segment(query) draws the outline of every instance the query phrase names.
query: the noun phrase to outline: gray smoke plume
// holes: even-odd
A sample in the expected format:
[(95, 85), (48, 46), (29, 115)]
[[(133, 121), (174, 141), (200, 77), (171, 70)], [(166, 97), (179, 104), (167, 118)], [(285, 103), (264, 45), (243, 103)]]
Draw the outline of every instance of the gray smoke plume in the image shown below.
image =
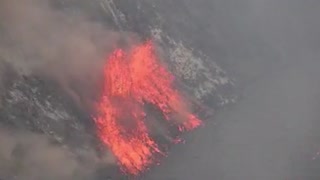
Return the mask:
[[(58, 1), (43, 0), (0, 0), (0, 6), (0, 93), (4, 92), (2, 88), (2, 80), (9, 77), (4, 77), (3, 73), (3, 67), (1, 61), (5, 61), (14, 67), (19, 74), (26, 75), (35, 75), (52, 80), (59, 84), (66, 93), (71, 96), (77, 105), (82, 108), (86, 108), (91, 105), (93, 98), (98, 92), (99, 81), (106, 55), (112, 50), (119, 39), (120, 34), (111, 30), (107, 23), (95, 22), (91, 20), (83, 12), (74, 12), (71, 10), (64, 10), (53, 5)], [(106, 164), (115, 162), (112, 157), (98, 157), (96, 153), (93, 149), (81, 155), (86, 159), (84, 163), (77, 158), (69, 148), (53, 145), (46, 136), (26, 132), (8, 131), (0, 128), (0, 178), (16, 176), (17, 179), (24, 179), (28, 180), (41, 179), (59, 179), (63, 180), (76, 179), (92, 179), (95, 170), (100, 163)], [(0, 97), (0, 109), (2, 103)]]
[(89, 97), (93, 95), (92, 89), (96, 88), (106, 55), (111, 51), (119, 38), (119, 34), (111, 30), (106, 23), (96, 22), (91, 21), (82, 11), (70, 10), (62, 10), (52, 5), (55, 1), (45, 0), (27, 0), (23, 1), (15, 0), (5, 0), (0, 2), (0, 28), (3, 39), (0, 42), (0, 52), (4, 59), (12, 64), (21, 72), (27, 74), (33, 73), (42, 75), (55, 80), (63, 87), (65, 91), (71, 95), (76, 102), (81, 105), (88, 105)]
[(84, 155), (85, 159), (81, 160), (79, 159), (66, 147), (57, 146), (51, 143), (45, 136), (28, 132), (17, 131), (11, 132), (0, 128), (0, 141), (1, 145), (0, 152), (0, 177), (10, 179), (13, 177), (26, 180), (45, 179), (52, 180), (59, 179), (63, 180), (80, 179), (89, 179), (94, 176), (95, 168), (97, 168), (97, 164), (102, 161), (105, 163), (113, 163), (112, 157), (106, 157), (103, 159), (98, 159), (94, 151), (86, 151)]
[[(206, 28), (198, 29), (200, 45), (216, 54), (214, 44), (218, 40), (225, 54), (221, 59), (228, 69), (237, 79), (241, 83), (243, 96), (234, 107), (219, 112), (217, 116), (207, 123), (205, 128), (187, 139), (193, 142), (183, 147), (185, 151), (178, 149), (176, 155), (163, 164), (162, 168), (158, 168), (145, 179), (149, 180), (168, 179), (208, 179), (241, 180), (255, 179), (260, 180), (273, 180), (294, 179), (315, 180), (320, 179), (319, 168), (319, 158), (312, 161), (313, 154), (319, 151), (319, 120), (320, 64), (320, 35), (320, 13), (319, 9), (320, 1), (314, 0), (202, 0), (196, 1), (184, 0), (186, 6), (190, 11), (191, 16)], [(171, 17), (176, 17), (176, 13), (172, 12)]]

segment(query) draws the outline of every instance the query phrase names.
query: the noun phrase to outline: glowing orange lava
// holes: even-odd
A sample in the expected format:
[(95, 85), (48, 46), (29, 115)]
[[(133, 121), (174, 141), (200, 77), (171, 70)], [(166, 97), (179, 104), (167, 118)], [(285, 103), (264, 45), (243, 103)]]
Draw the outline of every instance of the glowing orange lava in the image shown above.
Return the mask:
[(190, 130), (202, 124), (196, 116), (189, 112), (185, 105), (186, 104), (182, 97), (177, 90), (173, 88), (174, 76), (161, 64), (156, 56), (154, 47), (150, 40), (145, 43), (135, 47), (128, 51), (120, 49), (115, 50), (107, 60), (104, 70), (104, 82), (103, 93), (97, 108), (98, 112), (95, 122), (98, 129), (98, 134), (103, 143), (109, 147), (117, 159), (120, 166), (124, 172), (137, 175), (155, 161), (154, 155), (158, 153), (162, 153), (157, 144), (150, 136), (150, 133), (146, 125), (146, 113), (144, 109), (145, 103), (151, 104), (160, 110), (167, 121), (177, 126), (180, 131)]

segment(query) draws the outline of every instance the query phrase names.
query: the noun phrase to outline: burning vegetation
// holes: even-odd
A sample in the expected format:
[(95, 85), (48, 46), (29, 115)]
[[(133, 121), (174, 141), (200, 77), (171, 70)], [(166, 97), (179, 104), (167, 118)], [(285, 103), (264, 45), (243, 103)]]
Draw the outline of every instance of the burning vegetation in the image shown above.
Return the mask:
[(158, 57), (156, 56), (155, 49), (151, 41), (148, 41), (142, 44), (137, 45), (129, 50), (117, 49), (107, 58), (104, 70), (104, 81), (102, 94), (96, 108), (98, 113), (94, 120), (98, 131), (98, 135), (101, 140), (112, 152), (117, 159), (119, 165), (123, 172), (130, 174), (136, 175), (143, 171), (156, 161), (157, 155), (166, 155), (151, 135), (146, 122), (147, 117), (146, 105), (151, 105), (160, 111), (164, 119), (170, 126), (174, 126), (180, 131), (184, 131), (191, 130), (203, 124), (186, 106), (187, 102), (182, 96), (180, 92), (174, 87), (174, 76), (160, 62)]

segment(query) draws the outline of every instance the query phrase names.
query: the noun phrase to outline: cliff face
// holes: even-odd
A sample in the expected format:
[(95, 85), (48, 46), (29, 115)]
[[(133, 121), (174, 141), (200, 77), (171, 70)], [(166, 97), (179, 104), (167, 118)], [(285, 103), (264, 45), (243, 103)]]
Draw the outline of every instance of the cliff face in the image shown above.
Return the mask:
[[(152, 39), (157, 45), (160, 53), (164, 62), (177, 78), (178, 88), (188, 95), (191, 100), (197, 104), (215, 109), (225, 106), (236, 101), (236, 96), (233, 91), (234, 87), (234, 82), (222, 68), (217, 63), (214, 58), (204, 53), (193, 38), (201, 27), (197, 22), (193, 20), (183, 2), (159, 1), (132, 1), (122, 0), (114, 1), (110, 0), (80, 1), (61, 1), (53, 2), (53, 6), (59, 10), (74, 14), (85, 14), (93, 21), (105, 24), (122, 34), (131, 33), (135, 34), (141, 39)], [(7, 129), (32, 132), (38, 134), (44, 134), (48, 137), (61, 145), (69, 148), (76, 154), (81, 154), (80, 151), (90, 151), (98, 145), (93, 128), (91, 114), (82, 111), (61, 87), (56, 82), (32, 73), (26, 74), (21, 73), (11, 66), (10, 59), (6, 59), (5, 61), (1, 60), (0, 67), (0, 90), (0, 119), (1, 127)]]

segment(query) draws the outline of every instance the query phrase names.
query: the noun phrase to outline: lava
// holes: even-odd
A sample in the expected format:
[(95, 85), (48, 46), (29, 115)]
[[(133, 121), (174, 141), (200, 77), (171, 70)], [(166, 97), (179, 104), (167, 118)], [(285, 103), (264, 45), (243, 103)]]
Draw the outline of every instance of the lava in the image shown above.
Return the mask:
[(202, 123), (195, 115), (190, 112), (186, 106), (187, 103), (177, 89), (174, 88), (174, 76), (160, 62), (156, 55), (154, 47), (150, 40), (129, 50), (117, 49), (107, 58), (104, 68), (104, 81), (102, 94), (97, 106), (97, 114), (95, 121), (98, 131), (98, 135), (101, 140), (112, 152), (117, 159), (122, 170), (126, 173), (136, 175), (148, 168), (148, 166), (156, 161), (155, 154), (163, 154), (157, 143), (152, 138), (146, 124), (146, 116), (145, 105), (149, 104), (160, 110), (165, 120), (171, 124), (176, 126), (181, 131), (190, 130), (196, 128)]

